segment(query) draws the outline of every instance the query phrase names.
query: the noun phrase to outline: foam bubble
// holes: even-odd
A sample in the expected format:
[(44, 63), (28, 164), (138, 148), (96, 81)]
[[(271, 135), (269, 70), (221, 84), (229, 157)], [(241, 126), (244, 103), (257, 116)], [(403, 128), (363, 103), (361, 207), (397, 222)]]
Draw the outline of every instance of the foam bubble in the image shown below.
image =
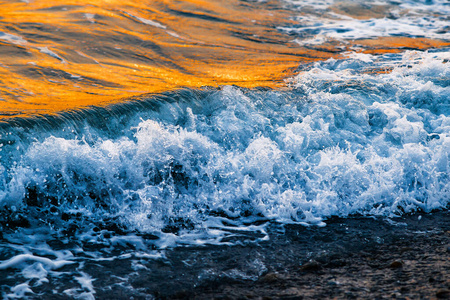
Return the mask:
[(44, 265), (50, 269), (57, 269), (62, 267), (65, 265), (70, 264), (73, 262), (62, 260), (60, 260), (54, 261), (48, 258), (44, 257), (37, 256), (29, 254), (22, 254), (12, 257), (11, 259), (4, 261), (0, 264), (0, 270), (17, 267), (20, 268), (20, 264), (21, 265), (28, 261), (35, 261), (39, 263), (41, 267)]
[(24, 283), (11, 287), (11, 291), (12, 293), (6, 295), (6, 299), (12, 299), (23, 298), (27, 296), (29, 296), (29, 294), (34, 294), (32, 290), (30, 288), (28, 284), (29, 283)]

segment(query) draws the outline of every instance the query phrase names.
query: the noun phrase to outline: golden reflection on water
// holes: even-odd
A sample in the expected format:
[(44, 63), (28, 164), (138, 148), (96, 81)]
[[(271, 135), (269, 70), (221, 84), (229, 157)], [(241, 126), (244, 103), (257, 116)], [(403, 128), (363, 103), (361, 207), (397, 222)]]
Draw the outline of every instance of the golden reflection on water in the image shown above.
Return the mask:
[[(36, 0), (28, 3), (20, 1), (0, 2), (0, 118), (46, 114), (93, 105), (105, 105), (133, 95), (151, 92), (160, 92), (181, 87), (213, 86), (234, 84), (245, 87), (267, 86), (280, 88), (284, 81), (300, 63), (337, 56), (348, 46), (330, 44), (304, 48), (292, 42), (292, 38), (277, 31), (276, 27), (288, 23), (289, 13), (276, 1), (269, 1), (264, 4), (252, 1), (232, 0), (187, 0), (179, 1), (157, 0), (135, 1), (113, 0), (64, 0), (60, 1)], [(413, 47), (419, 49), (443, 46), (442, 42), (425, 39), (399, 38), (385, 38), (376, 40), (360, 40), (356, 42), (367, 51), (375, 53), (395, 51), (402, 47)]]

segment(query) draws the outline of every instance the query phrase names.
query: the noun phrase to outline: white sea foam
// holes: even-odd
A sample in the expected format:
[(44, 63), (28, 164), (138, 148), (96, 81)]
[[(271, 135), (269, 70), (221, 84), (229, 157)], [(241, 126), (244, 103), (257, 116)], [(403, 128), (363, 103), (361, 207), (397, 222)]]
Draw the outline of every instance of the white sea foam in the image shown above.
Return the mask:
[[(34, 240), (38, 239), (41, 244), (40, 246), (33, 246), (31, 243), (25, 246), (22, 244), (27, 244), (26, 239), (18, 239), (18, 245), (14, 246), (14, 244), (2, 244), (3, 251), (12, 248), (21, 251), (26, 252), (26, 254), (18, 254), (0, 263), (0, 271), (4, 271), (14, 269), (18, 269), (22, 271), (20, 273), (23, 278), (17, 279), (15, 285), (10, 288), (11, 293), (4, 293), (2, 298), (7, 299), (26, 298), (32, 294), (34, 294), (33, 289), (49, 282), (50, 277), (56, 278), (61, 274), (56, 271), (66, 266), (74, 264), (76, 262), (71, 261), (72, 255), (67, 251), (55, 251), (50, 249), (45, 245), (45, 241), (39, 240), (39, 234), (37, 233), (32, 236)], [(35, 255), (28, 253), (30, 249), (39, 253), (40, 255)], [(49, 258), (41, 255), (50, 255), (57, 258)]]
[[(324, 225), (324, 219), (334, 216), (364, 215), (389, 217), (417, 211), (428, 212), (437, 209), (448, 209), (450, 201), (450, 67), (448, 50), (437, 52), (410, 52), (380, 56), (347, 52), (345, 60), (332, 59), (310, 65), (289, 81), (290, 91), (251, 91), (230, 86), (200, 94), (188, 91), (155, 103), (152, 108), (123, 117), (110, 117), (105, 128), (73, 121), (50, 130), (14, 127), (0, 136), (0, 206), (3, 210), (1, 227), (23, 214), (30, 224), (30, 228), (3, 234), (4, 245), (14, 254), (0, 263), (0, 270), (20, 269), (22, 278), (2, 297), (9, 298), (25, 297), (54, 278), (61, 278), (64, 268), (76, 269), (73, 281), (61, 290), (65, 295), (79, 299), (95, 299), (95, 279), (83, 270), (81, 260), (108, 261), (133, 259), (134, 269), (145, 268), (140, 262), (143, 252), (151, 259), (161, 259), (165, 248), (181, 245), (233, 244), (242, 236), (254, 241), (268, 240), (266, 221), (282, 224)], [(79, 244), (99, 245), (99, 250), (86, 250), (76, 246), (69, 251), (55, 250), (46, 244), (55, 233), (61, 243), (68, 244), (72, 234)], [(232, 270), (226, 276), (252, 279), (260, 273), (237, 273)], [(134, 250), (117, 255), (111, 252), (115, 248)], [(377, 73), (372, 70), (392, 68), (389, 73)], [(116, 229), (118, 234), (107, 234)]]
[(85, 13), (84, 15), (87, 20), (92, 23), (95, 23), (95, 14), (91, 13)]
[(26, 298), (24, 297), (31, 295), (29, 294), (33, 294), (33, 292), (30, 288), (28, 284), (29, 283), (22, 283), (10, 288), (12, 293), (4, 295), (5, 297), (5, 299), (13, 299)]
[(33, 261), (37, 262), (41, 264), (41, 266), (44, 265), (50, 269), (57, 269), (62, 267), (65, 265), (73, 263), (73, 262), (68, 261), (64, 260), (59, 260), (55, 261), (45, 257), (42, 257), (29, 254), (22, 254), (12, 257), (12, 258), (1, 263), (0, 264), (0, 270), (10, 268), (21, 268), (21, 265), (28, 261)]
[(19, 36), (3, 32), (0, 32), (0, 40), (3, 40), (14, 44), (23, 45), (27, 43), (27, 41), (21, 37)]
[(131, 14), (127, 12), (123, 12), (127, 15), (139, 21), (144, 24), (159, 28), (164, 29), (168, 28), (167, 27), (155, 21), (150, 20), (137, 16)]
[(74, 299), (87, 300), (94, 300), (95, 298), (94, 294), (96, 293), (94, 289), (93, 284), (94, 279), (89, 275), (83, 272), (80, 272), (80, 276), (75, 276), (76, 281), (80, 284), (81, 288), (82, 289), (74, 288), (65, 290), (63, 293), (74, 298)]
[(418, 17), (401, 18), (395, 20), (386, 18), (380, 19), (358, 20), (342, 16), (340, 19), (331, 19), (325, 20), (321, 18), (312, 16), (295, 18), (303, 26), (298, 28), (295, 27), (291, 28), (285, 27), (281, 30), (291, 33), (295, 33), (301, 36), (309, 36), (311, 32), (318, 32), (314, 36), (314, 40), (310, 38), (305, 41), (301, 39), (295, 39), (300, 44), (314, 43), (319, 44), (328, 39), (343, 40), (350, 40), (392, 36), (423, 37), (446, 40), (450, 39), (450, 32), (444, 28), (448, 27), (449, 20), (431, 20)]
[[(361, 69), (384, 63), (392, 57), (384, 58), (361, 54), (350, 54), (348, 59), (327, 61), (318, 63), (292, 80), (293, 92), (247, 92), (235, 87), (226, 87), (203, 98), (161, 104), (159, 110), (139, 114), (126, 124), (118, 136), (111, 138), (88, 126), (74, 137), (62, 132), (54, 132), (29, 143), (22, 140), (20, 150), (7, 144), (2, 147), (2, 157), (13, 157), (14, 165), (3, 159), (1, 203), (20, 208), (25, 205), (26, 196), (32, 189), (44, 201), (48, 198), (58, 199), (60, 212), (77, 212), (100, 221), (106, 217), (116, 217), (124, 227), (157, 234), (160, 247), (174, 246), (178, 242), (198, 244), (207, 241), (217, 244), (226, 234), (228, 223), (238, 228), (245, 222), (268, 219), (283, 223), (321, 224), (323, 219), (333, 215), (344, 216), (355, 214), (391, 216), (419, 210), (427, 211), (448, 207), (450, 188), (449, 174), (450, 132), (449, 64), (443, 62), (448, 56), (448, 52), (432, 53), (409, 52), (398, 58), (398, 65), (388, 74), (360, 73)], [(145, 247), (138, 238), (116, 236), (114, 244), (130, 243), (141, 249)], [(55, 263), (25, 254), (1, 265), (14, 265), (16, 261), (32, 260), (46, 264)]]
[(285, 0), (285, 2), (293, 5), (299, 9), (302, 9), (306, 7), (311, 7), (315, 9), (316, 10), (324, 10), (330, 7), (335, 1), (333, 0), (318, 0), (320, 1), (308, 0), (305, 1), (301, 0)]
[[(441, 13), (445, 13), (449, 11), (450, 7), (447, 0), (409, 0), (397, 1), (373, 0), (363, 1), (359, 0), (349, 1), (349, 2), (354, 4), (377, 5), (391, 5), (394, 7), (398, 6), (404, 8), (421, 11), (428, 11)], [(335, 0), (321, 0), (317, 1), (313, 0), (284, 0), (284, 2), (295, 6), (290, 8), (297, 7), (301, 9), (305, 7), (311, 7), (315, 9), (326, 9), (337, 3), (344, 3), (346, 2)]]
[[(15, 126), (0, 134), (0, 229), (5, 228), (0, 243), (0, 271), (17, 280), (1, 291), (4, 299), (39, 297), (38, 290), (49, 283), (61, 282), (53, 291), (77, 299), (94, 299), (96, 281), (84, 267), (84, 261), (100, 263), (131, 260), (134, 270), (150, 269), (142, 260), (166, 260), (165, 249), (182, 245), (234, 245), (243, 241), (261, 241), (269, 239), (267, 225), (294, 223), (321, 226), (331, 216), (360, 215), (390, 217), (418, 211), (422, 213), (450, 208), (450, 59), (448, 48), (438, 52), (410, 52), (379, 56), (352, 52), (344, 54), (345, 59), (332, 59), (302, 67), (302, 73), (288, 81), (289, 91), (252, 91), (230, 86), (200, 94), (192, 91), (168, 96), (155, 104), (123, 113), (104, 116), (94, 109), (87, 112), (99, 120), (108, 119), (103, 129), (75, 116), (64, 124), (52, 123), (32, 128)], [(289, 1), (299, 9), (298, 25), (280, 29), (291, 33), (299, 44), (319, 44), (331, 39), (342, 40), (399, 35), (449, 39), (447, 2), (404, 1), (391, 9), (389, 18), (359, 20), (327, 11), (335, 2), (331, 1)], [(234, 268), (217, 275), (206, 269), (199, 280), (220, 276), (255, 280), (268, 269), (256, 258), (248, 262), (247, 273)], [(22, 37), (0, 32), (0, 40), (18, 44), (27, 43)], [(133, 15), (128, 15), (141, 23), (166, 30), (165, 25)], [(65, 62), (61, 57), (45, 47), (39, 47), (40, 52)], [(117, 285), (127, 285), (130, 273), (117, 278)], [(95, 15), (85, 14), (87, 21), (95, 22)], [(167, 34), (180, 37), (168, 29)], [(375, 73), (385, 68), (390, 72)], [(382, 5), (387, 2), (370, 3)]]
[[(383, 17), (375, 17), (364, 19), (360, 19), (331, 12), (329, 8), (340, 3), (336, 1), (325, 1), (316, 3), (312, 1), (285, 1), (302, 13), (292, 19), (299, 25), (280, 27), (279, 29), (296, 37), (294, 41), (301, 45), (316, 44), (321, 44), (329, 40), (338, 40), (342, 41), (393, 36), (422, 37), (446, 40), (450, 40), (449, 22), (450, 6), (447, 1), (412, 1), (404, 1), (396, 6), (388, 1), (355, 1), (363, 7), (369, 7), (374, 5), (384, 7), (386, 11)], [(314, 11), (307, 10), (308, 7), (313, 7)], [(323, 11), (325, 13), (317, 13)]]
[(37, 47), (40, 51), (41, 52), (55, 58), (59, 60), (63, 63), (66, 63), (66, 61), (58, 55), (49, 49), (47, 48), (49, 47)]

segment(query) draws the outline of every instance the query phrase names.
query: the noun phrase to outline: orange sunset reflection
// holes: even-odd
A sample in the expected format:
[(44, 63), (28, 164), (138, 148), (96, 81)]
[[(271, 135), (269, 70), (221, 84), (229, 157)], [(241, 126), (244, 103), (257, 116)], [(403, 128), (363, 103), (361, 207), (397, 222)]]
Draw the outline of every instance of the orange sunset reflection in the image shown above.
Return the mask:
[[(60, 1), (37, 0), (28, 2), (14, 1), (0, 3), (0, 118), (52, 113), (95, 105), (106, 105), (134, 95), (152, 92), (159, 92), (184, 87), (216, 86), (234, 84), (245, 87), (267, 86), (275, 88), (284, 86), (283, 79), (293, 75), (293, 70), (301, 63), (338, 56), (351, 45), (337, 45), (332, 43), (306, 48), (292, 42), (292, 38), (278, 31), (276, 27), (289, 22), (289, 13), (276, 0), (262, 3), (233, 0), (202, 1), (198, 0), (172, 1), (163, 0), (131, 1), (116, 0), (102, 1), (93, 0), (79, 1), (64, 0)], [(394, 52), (407, 47), (418, 49), (446, 46), (450, 43), (427, 39), (401, 38), (382, 38), (355, 41), (365, 52), (374, 53)]]

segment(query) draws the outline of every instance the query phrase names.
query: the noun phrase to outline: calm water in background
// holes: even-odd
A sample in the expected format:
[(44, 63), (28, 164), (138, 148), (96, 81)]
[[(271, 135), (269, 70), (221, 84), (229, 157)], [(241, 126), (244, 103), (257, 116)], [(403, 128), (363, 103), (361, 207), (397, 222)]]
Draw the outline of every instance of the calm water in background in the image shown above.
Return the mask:
[[(449, 208), (450, 180), (450, 108), (449, 25), (450, 7), (447, 1), (378, 1), (374, 2), (292, 1), (134, 1), (83, 2), (13, 1), (0, 3), (0, 109), (2, 120), (0, 136), (0, 267), (2, 297), (49, 297), (54, 294), (87, 300), (111, 287), (96, 286), (98, 271), (92, 266), (101, 262), (117, 263), (113, 285), (124, 292), (135, 289), (129, 282), (146, 269), (144, 261), (168, 262), (163, 249), (184, 246), (254, 244), (270, 239), (283, 224), (324, 225), (323, 220), (332, 216), (364, 215), (390, 217), (418, 211), (427, 212)], [(255, 263), (247, 273), (237, 270), (225, 275), (251, 281), (264, 272), (265, 266)], [(127, 261), (132, 270), (119, 267)]]
[(268, 86), (281, 88), (283, 79), (291, 76), (293, 70), (303, 63), (337, 57), (348, 51), (375, 53), (398, 52), (404, 49), (424, 49), (448, 45), (448, 3), (444, 1), (384, 1), (371, 2), (297, 1), (108, 1), (59, 1), (40, 1), (1, 1), (0, 6), (0, 114), (1, 118), (46, 114), (93, 105), (103, 105), (146, 92), (161, 92), (184, 86), (193, 88), (234, 84), (245, 87)]
[(249, 87), (264, 85), (273, 86), (279, 84), (287, 71), (298, 66), (299, 62), (330, 57), (329, 53), (302, 49), (292, 41), (291, 37), (279, 31), (276, 27), (289, 24), (289, 11), (279, 2), (264, 3), (240, 1), (108, 1), (107, 5), (100, 1), (90, 1), (81, 5), (76, 1), (57, 2), (47, 1), (12, 2), (0, 4), (2, 20), (0, 24), (1, 62), (1, 97), (7, 102), (2, 104), (2, 114), (7, 116), (49, 113), (90, 105), (105, 104), (119, 101), (127, 96), (151, 92), (160, 92), (184, 86), (193, 87), (233, 84)]

